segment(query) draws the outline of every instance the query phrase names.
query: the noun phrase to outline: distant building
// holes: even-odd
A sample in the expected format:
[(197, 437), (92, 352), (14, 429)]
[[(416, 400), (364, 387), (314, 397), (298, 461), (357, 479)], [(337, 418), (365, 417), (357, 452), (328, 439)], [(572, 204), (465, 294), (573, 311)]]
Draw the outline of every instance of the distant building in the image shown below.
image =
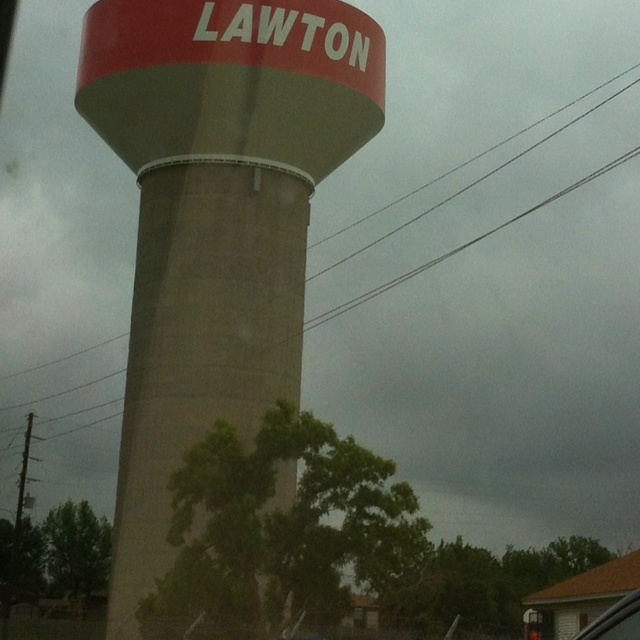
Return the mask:
[[(546, 589), (523, 598), (523, 604), (542, 613), (544, 623), (542, 640), (570, 640), (581, 630), (602, 614), (611, 606), (628, 594), (640, 588), (640, 551), (636, 551)], [(546, 624), (550, 617), (553, 625)]]
[(369, 596), (365, 595), (353, 595), (352, 599), (350, 615), (343, 621), (343, 626), (347, 628), (377, 630), (379, 627), (379, 608), (375, 600)]

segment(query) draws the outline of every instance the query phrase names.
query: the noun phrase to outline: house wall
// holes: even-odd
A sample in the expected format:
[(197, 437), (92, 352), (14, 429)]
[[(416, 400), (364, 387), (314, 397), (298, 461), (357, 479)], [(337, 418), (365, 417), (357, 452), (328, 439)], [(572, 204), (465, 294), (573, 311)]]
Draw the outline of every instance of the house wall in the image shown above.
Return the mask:
[(352, 611), (349, 616), (344, 619), (342, 623), (342, 627), (353, 629), (379, 629), (379, 611), (373, 608), (359, 607), (355, 607)]
[(378, 610), (367, 610), (366, 625), (366, 629), (379, 629), (379, 614)]
[(570, 610), (556, 611), (554, 615), (555, 621), (555, 633), (554, 640), (571, 640), (576, 635), (579, 630), (579, 611), (577, 610)]
[(554, 640), (572, 640), (581, 628), (580, 623), (582, 618), (588, 625), (595, 620), (617, 601), (615, 600), (609, 601), (600, 601), (592, 603), (576, 603), (572, 606), (554, 610)]
[(606, 605), (594, 605), (587, 607), (583, 607), (579, 613), (584, 614), (587, 616), (587, 623), (590, 624), (604, 613), (613, 603), (613, 602)]

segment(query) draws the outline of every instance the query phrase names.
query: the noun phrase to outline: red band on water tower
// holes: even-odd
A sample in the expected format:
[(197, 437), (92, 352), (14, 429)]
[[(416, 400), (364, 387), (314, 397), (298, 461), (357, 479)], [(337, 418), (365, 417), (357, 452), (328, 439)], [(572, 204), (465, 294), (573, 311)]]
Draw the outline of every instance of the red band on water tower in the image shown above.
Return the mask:
[(99, 0), (86, 14), (78, 80), (78, 90), (97, 80), (120, 72), (149, 67), (188, 64), (256, 66), (303, 74), (343, 85), (368, 98), (384, 111), (385, 93), (385, 37), (379, 25), (360, 10), (337, 0), (273, 0), (269, 2), (243, 2), (239, 0), (135, 0)]

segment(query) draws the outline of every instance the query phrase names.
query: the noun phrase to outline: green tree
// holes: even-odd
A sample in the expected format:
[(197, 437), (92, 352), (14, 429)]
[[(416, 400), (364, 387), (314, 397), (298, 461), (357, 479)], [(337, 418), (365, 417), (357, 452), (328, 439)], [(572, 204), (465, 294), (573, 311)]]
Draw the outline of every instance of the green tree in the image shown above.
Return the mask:
[(501, 562), (504, 574), (515, 583), (521, 584), (522, 596), (529, 594), (542, 589), (549, 585), (550, 578), (549, 573), (549, 563), (545, 557), (544, 553), (534, 548), (522, 549), (515, 549), (513, 545), (509, 545), (506, 550), (502, 558)]
[(105, 517), (98, 518), (85, 500), (77, 504), (68, 501), (49, 512), (42, 526), (46, 547), (46, 570), (54, 592), (67, 594), (73, 599), (86, 598), (99, 589), (106, 587), (110, 568), (111, 548), (111, 526)]
[(510, 544), (501, 559), (502, 571), (507, 590), (507, 596), (505, 606), (505, 623), (513, 627), (520, 625), (522, 618), (522, 600), (525, 596), (550, 586), (552, 582), (549, 563), (543, 552), (534, 548), (522, 549), (516, 549)]
[(602, 545), (596, 539), (574, 535), (568, 538), (560, 537), (541, 550), (531, 548), (524, 550), (516, 550), (512, 546), (508, 547), (501, 561), (505, 583), (509, 594), (506, 605), (505, 620), (514, 625), (520, 621), (522, 610), (521, 602), (524, 597), (594, 568), (615, 558), (615, 554)]
[(464, 618), (460, 626), (461, 630), (467, 624), (471, 624), (474, 630), (493, 631), (501, 622), (503, 589), (501, 568), (498, 559), (488, 550), (465, 543), (459, 536), (454, 542), (441, 542), (436, 550), (430, 580), (431, 603), (428, 609), (431, 619), (430, 624), (431, 630), (441, 633), (446, 630), (458, 614)]
[(552, 584), (583, 573), (614, 559), (617, 555), (605, 547), (596, 539), (577, 535), (573, 535), (568, 538), (560, 537), (549, 544), (543, 552), (544, 557), (550, 568), (550, 573), (549, 577)]
[[(407, 483), (389, 484), (396, 465), (359, 446), (351, 437), (340, 439), (332, 425), (316, 420), (310, 412), (297, 414), (291, 406), (281, 401), (275, 410), (267, 412), (250, 452), (242, 446), (232, 425), (219, 420), (203, 442), (186, 451), (183, 466), (172, 475), (169, 486), (173, 496), (173, 515), (167, 541), (180, 549), (174, 566), (157, 583), (156, 590), (141, 602), (138, 613), (144, 635), (158, 638), (153, 618), (183, 616), (192, 621), (201, 611), (231, 638), (274, 638), (304, 610), (310, 624), (336, 624), (348, 610), (350, 591), (343, 583), (343, 570), (355, 573), (355, 584), (374, 593), (386, 593), (401, 576), (408, 549), (422, 555), (430, 546), (425, 536), (431, 525), (417, 514), (420, 504)], [(286, 511), (268, 509), (268, 501), (274, 495), (278, 463), (300, 460), (302, 468), (294, 504)]]
[[(14, 588), (19, 592), (39, 592), (44, 588), (45, 554), (45, 544), (41, 527), (32, 523), (29, 517), (24, 517), (21, 522), (21, 532), (14, 576)], [(9, 577), (14, 531), (14, 525), (6, 519), (0, 519), (0, 584), (6, 584)]]
[(379, 539), (374, 527), (371, 535), (366, 538), (371, 541), (373, 547), (370, 552), (364, 554), (361, 570), (372, 576), (380, 612), (387, 626), (394, 628), (415, 628), (421, 626), (415, 620), (424, 613), (426, 605), (425, 597), (431, 576), (434, 553), (434, 545), (425, 538), (430, 529), (430, 523), (422, 518), (401, 522)]

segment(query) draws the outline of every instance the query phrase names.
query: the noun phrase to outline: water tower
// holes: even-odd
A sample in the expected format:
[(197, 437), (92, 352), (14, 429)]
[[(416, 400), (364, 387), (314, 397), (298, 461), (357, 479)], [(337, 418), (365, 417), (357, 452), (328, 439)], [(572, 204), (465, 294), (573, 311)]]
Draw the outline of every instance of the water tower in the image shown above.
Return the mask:
[[(199, 440), (217, 417), (233, 422), (249, 443), (265, 412), (280, 397), (299, 403), (309, 200), (317, 184), (373, 137), (384, 123), (385, 41), (381, 28), (365, 14), (340, 0), (275, 0), (271, 3), (230, 0), (100, 0), (86, 13), (76, 95), (76, 109), (137, 176), (141, 197), (135, 278), (115, 520), (114, 561), (110, 589), (108, 638), (137, 638), (135, 607), (170, 565), (173, 555), (165, 540), (170, 515), (167, 476), (180, 464), (183, 449)], [(288, 505), (295, 491), (295, 467), (282, 470), (276, 504)]]

